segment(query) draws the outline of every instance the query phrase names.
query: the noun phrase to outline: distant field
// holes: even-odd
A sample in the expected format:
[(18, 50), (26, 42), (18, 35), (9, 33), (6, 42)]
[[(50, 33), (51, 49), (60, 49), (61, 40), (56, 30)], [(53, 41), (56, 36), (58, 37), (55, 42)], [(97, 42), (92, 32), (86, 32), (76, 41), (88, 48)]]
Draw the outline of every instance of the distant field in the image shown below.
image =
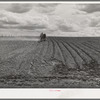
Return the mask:
[(46, 88), (46, 87), (69, 88), (67, 87), (74, 88), (78, 87), (83, 88), (90, 87), (95, 88), (100, 87), (100, 38), (96, 37), (49, 37), (48, 36), (47, 41), (41, 42), (27, 39), (22, 41), (23, 40), (18, 40), (14, 41), (13, 39), (4, 39), (0, 41), (0, 87), (31, 87)]
[(10, 40), (16, 41), (20, 40), (21, 41), (38, 41), (39, 40), (39, 36), (0, 36), (0, 41), (5, 41), (3, 40), (8, 41), (12, 41)]

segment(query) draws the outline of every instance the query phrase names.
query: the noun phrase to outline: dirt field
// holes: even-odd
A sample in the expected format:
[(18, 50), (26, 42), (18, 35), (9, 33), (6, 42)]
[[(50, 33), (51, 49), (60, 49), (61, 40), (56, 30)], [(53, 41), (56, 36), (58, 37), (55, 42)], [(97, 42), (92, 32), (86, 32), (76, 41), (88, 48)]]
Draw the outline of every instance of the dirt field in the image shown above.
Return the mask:
[(23, 41), (15, 40), (17, 41), (11, 40), (1, 40), (0, 43), (0, 87), (3, 88), (7, 87), (11, 87), (13, 88), (18, 87), (23, 88), (21, 87), (46, 88), (86, 88), (90, 87), (91, 88), (95, 88), (100, 87), (100, 38), (94, 37), (88, 38), (90, 37), (48, 37), (47, 41), (42, 42), (25, 40)]

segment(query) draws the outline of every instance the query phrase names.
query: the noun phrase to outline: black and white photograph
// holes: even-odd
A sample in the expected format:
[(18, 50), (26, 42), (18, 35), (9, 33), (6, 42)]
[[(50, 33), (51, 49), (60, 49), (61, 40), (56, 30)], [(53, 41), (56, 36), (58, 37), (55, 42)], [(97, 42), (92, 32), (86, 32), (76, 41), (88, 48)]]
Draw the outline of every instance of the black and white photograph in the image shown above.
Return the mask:
[(55, 3), (51, 2), (51, 3), (40, 2), (36, 3), (37, 2), (25, 3), (20, 2), (18, 3), (10, 2), (8, 3), (0, 3), (0, 88), (100, 88), (100, 3), (69, 3), (65, 2), (61, 3)]

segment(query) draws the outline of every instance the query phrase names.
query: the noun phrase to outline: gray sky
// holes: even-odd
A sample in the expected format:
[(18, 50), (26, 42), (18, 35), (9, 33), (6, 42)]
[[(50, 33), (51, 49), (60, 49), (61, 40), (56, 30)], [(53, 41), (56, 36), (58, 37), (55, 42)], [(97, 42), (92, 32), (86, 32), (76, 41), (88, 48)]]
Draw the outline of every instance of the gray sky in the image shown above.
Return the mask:
[(69, 4), (65, 3), (7, 3), (0, 3), (0, 35), (38, 35), (42, 32), (44, 32), (48, 34), (49, 35), (53, 35), (70, 36), (100, 36), (100, 4), (77, 4), (73, 3)]

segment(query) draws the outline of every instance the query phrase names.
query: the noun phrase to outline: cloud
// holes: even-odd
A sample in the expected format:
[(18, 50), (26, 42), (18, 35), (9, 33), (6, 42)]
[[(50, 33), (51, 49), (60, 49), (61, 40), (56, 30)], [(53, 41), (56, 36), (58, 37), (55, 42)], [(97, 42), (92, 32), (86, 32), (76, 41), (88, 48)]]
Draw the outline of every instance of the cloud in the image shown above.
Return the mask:
[(66, 32), (74, 32), (79, 31), (79, 27), (76, 25), (72, 25), (66, 24), (68, 25), (60, 25), (59, 28), (61, 31)]
[[(87, 27), (97, 27), (100, 22), (100, 12), (94, 12), (96, 13), (87, 14), (85, 19), (83, 19), (83, 21), (81, 24), (85, 23), (84, 22), (87, 23)], [(85, 20), (87, 21), (84, 21)]]
[[(61, 17), (60, 14), (56, 15), (58, 14), (54, 14), (48, 15), (49, 12), (49, 14), (55, 11), (58, 6), (58, 4), (44, 4), (40, 3), (42, 4), (33, 4), (33, 9), (32, 7), (30, 12), (30, 10), (26, 12), (25, 8), (22, 12), (22, 9), (20, 13), (14, 13), (19, 11), (18, 10), (13, 12), (12, 11), (4, 10), (0, 12), (0, 28), (7, 29), (17, 29), (22, 30), (20, 29), (27, 30), (34, 30), (38, 31), (38, 30), (40, 31), (51, 32), (52, 35), (54, 31), (55, 32), (57, 31), (64, 32), (76, 32), (81, 31), (79, 30), (83, 27), (82, 25), (86, 26), (87, 28), (88, 24), (87, 26), (85, 25), (90, 23), (86, 20), (84, 23), (85, 17), (79, 17), (73, 14), (69, 16), (71, 17), (64, 16), (63, 18), (63, 14)], [(36, 7), (37, 11), (34, 15), (34, 10)], [(64, 8), (61, 10), (65, 9), (65, 5), (64, 3)], [(61, 7), (63, 6), (62, 4)], [(13, 8), (12, 5), (11, 7)], [(25, 12), (27, 13), (22, 13)], [(19, 5), (21, 5), (20, 3)], [(82, 12), (81, 14), (83, 14)], [(70, 6), (69, 7), (70, 9)], [(74, 13), (74, 10), (73, 11)], [(61, 14), (61, 11), (60, 12)], [(84, 20), (81, 20), (82, 19)]]
[(12, 4), (9, 6), (10, 7), (5, 10), (16, 13), (25, 13), (32, 9), (32, 4), (19, 4), (15, 3), (17, 4)]
[(80, 26), (76, 23), (71, 22), (66, 19), (62, 19), (61, 17), (54, 15), (56, 16), (52, 16), (50, 22), (52, 26), (54, 31), (56, 30), (57, 31), (58, 30), (62, 32), (75, 32), (80, 30)]
[(91, 13), (100, 11), (100, 4), (80, 4), (77, 6), (79, 10), (80, 9), (82, 11), (84, 11), (88, 13)]
[(92, 18), (90, 23), (89, 26), (92, 27), (97, 27), (98, 24), (100, 20), (100, 18), (96, 19), (97, 18)]
[[(66, 31), (71, 32), (78, 31), (79, 28), (78, 25), (65, 21), (63, 18), (55, 14), (54, 15), (52, 14), (51, 13), (55, 11), (59, 4), (60, 5), (59, 3), (55, 4), (57, 3), (53, 3), (47, 4), (49, 3), (42, 4), (44, 3), (39, 3), (37, 4), (10, 4), (12, 5), (7, 8), (10, 8), (5, 11), (0, 12), (0, 21), (1, 25), (0, 27), (3, 28), (7, 29), (10, 28), (15, 29), (13, 28), (18, 29), (33, 30), (37, 30), (37, 29), (50, 31), (54, 32), (53, 31), (61, 30), (60, 31), (68, 32)], [(34, 10), (36, 10), (38, 13), (35, 12), (35, 16), (34, 14)], [(46, 14), (50, 14), (52, 15), (44, 15)], [(31, 11), (29, 14), (30, 9)], [(22, 13), (27, 12), (24, 14)], [(32, 7), (34, 8), (31, 8)]]
[[(83, 8), (85, 9), (85, 7), (83, 7), (80, 3), (81, 7), (77, 9), (77, 5), (73, 4), (63, 4), (49, 3), (51, 4), (45, 3), (35, 3), (31, 4), (25, 3), (27, 4), (20, 4), (22, 3), (17, 4), (13, 3), (15, 4), (8, 4), (10, 5), (6, 7), (5, 5), (0, 8), (0, 30), (4, 29), (5, 30), (7, 31), (8, 29), (11, 30), (16, 30), (23, 31), (23, 34), (26, 30), (28, 35), (28, 32), (33, 32), (39, 33), (42, 31), (46, 33), (53, 34), (60, 34), (64, 33), (65, 35), (68, 34), (74, 34), (78, 36), (79, 34), (82, 35), (82, 34), (85, 35), (85, 33), (89, 35), (92, 29), (94, 30), (97, 26), (97, 30), (99, 26), (100, 28), (100, 12), (95, 12), (93, 9), (91, 12), (83, 10)], [(89, 34), (85, 32), (88, 30), (89, 30)], [(89, 6), (87, 5), (85, 4), (85, 6)]]
[(1, 17), (2, 15), (0, 17), (0, 23), (3, 24), (1, 25), (6, 24), (10, 25), (19, 24), (16, 20), (15, 18), (12, 18), (8, 16), (5, 16)]
[(2, 28), (9, 29), (7, 28), (17, 29), (32, 30), (39, 29), (43, 29), (48, 27), (48, 23), (45, 17), (46, 16), (33, 16), (35, 17), (29, 16), (25, 16), (25, 18), (23, 14), (23, 16), (21, 15), (10, 12), (4, 11), (6, 12), (1, 11), (3, 12), (0, 12), (0, 28)]
[(60, 31), (65, 32), (74, 32), (79, 31), (79, 26), (75, 24), (71, 23), (63, 23), (58, 25)]
[(34, 10), (35, 8), (38, 12), (48, 14), (54, 12), (56, 8), (59, 4), (60, 3), (41, 3), (37, 4), (34, 4)]

